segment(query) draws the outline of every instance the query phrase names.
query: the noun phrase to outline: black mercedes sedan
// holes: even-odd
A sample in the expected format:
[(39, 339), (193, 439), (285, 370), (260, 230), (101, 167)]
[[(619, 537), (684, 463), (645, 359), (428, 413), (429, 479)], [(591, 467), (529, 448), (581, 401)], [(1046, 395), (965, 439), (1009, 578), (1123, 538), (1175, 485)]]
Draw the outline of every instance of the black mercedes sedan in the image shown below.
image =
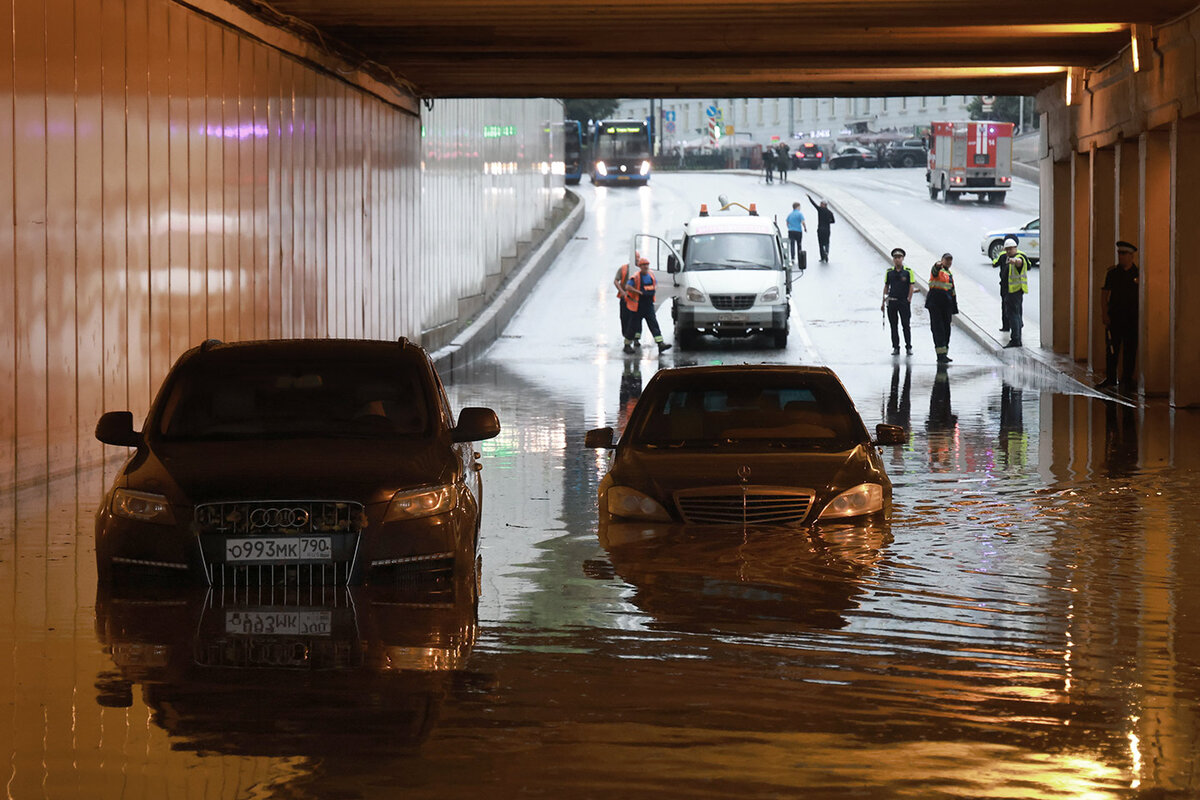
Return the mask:
[(500, 422), (490, 408), (464, 408), (455, 422), (441, 381), (426, 351), (411, 342), (316, 339), (225, 343), (210, 341), (183, 354), (168, 374), (139, 432), (129, 411), (108, 412), (100, 418), (95, 435), (103, 443), (134, 448), (97, 512), (95, 549), (100, 582), (155, 576), (212, 584), (324, 585), (367, 582), (401, 572), (442, 570), (476, 561), (481, 501), (480, 462), (470, 443), (498, 435)]
[(903, 443), (908, 435), (901, 426), (879, 424), (872, 439), (840, 380), (829, 368), (782, 365), (722, 365), (662, 369), (647, 383), (618, 444), (610, 427), (587, 432), (587, 447), (616, 449), (610, 469), (600, 484), (598, 502), (601, 523), (632, 521), (690, 524), (800, 526), (890, 514), (892, 487), (877, 446)]

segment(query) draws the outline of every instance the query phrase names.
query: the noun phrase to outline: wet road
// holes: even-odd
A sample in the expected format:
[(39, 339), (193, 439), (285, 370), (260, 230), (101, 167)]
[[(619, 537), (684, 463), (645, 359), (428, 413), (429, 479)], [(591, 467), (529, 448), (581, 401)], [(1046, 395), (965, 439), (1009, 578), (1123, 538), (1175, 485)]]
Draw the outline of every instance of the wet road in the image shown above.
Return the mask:
[[(1055, 376), (1021, 372), (955, 331), (950, 370), (936, 368), (924, 313), (914, 321), (914, 358), (893, 359), (878, 313), (879, 258), (847, 228), (836, 229), (832, 260), (797, 280), (793, 338), (783, 352), (759, 342), (707, 344), (694, 352), (621, 356), (610, 280), (634, 230), (663, 232), (720, 191), (735, 197), (756, 193), (752, 178), (659, 175), (646, 190), (581, 190), (590, 209), (583, 227), (485, 360), (454, 376), (449, 388), (454, 406), (491, 404), (505, 425), (499, 438), (483, 443), (485, 490), (479, 605), (469, 576), (452, 586), (297, 595), (96, 595), (89, 524), (105, 478), (91, 472), (21, 493), (4, 523), (0, 617), (10, 797), (450, 797), (1179, 798), (1200, 796), (1200, 563), (1196, 538), (1200, 418), (1152, 404), (1134, 409), (1074, 394)], [(808, 532), (597, 530), (595, 493), (608, 456), (582, 447), (586, 429), (619, 423), (658, 366), (717, 361), (827, 362), (842, 376), (868, 426), (884, 420), (908, 427), (911, 442), (884, 452), (895, 487), (895, 513), (887, 530), (844, 527)], [(764, 212), (783, 215), (791, 200), (782, 194)]]

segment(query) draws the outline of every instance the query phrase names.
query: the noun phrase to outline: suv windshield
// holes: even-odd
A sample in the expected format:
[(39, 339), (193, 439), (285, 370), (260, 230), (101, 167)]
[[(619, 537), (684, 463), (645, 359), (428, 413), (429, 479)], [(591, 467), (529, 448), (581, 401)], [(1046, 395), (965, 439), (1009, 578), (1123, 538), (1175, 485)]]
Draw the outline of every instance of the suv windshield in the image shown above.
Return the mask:
[(707, 448), (723, 446), (749, 445), (755, 448), (801, 449), (834, 452), (847, 450), (869, 439), (851, 402), (839, 384), (821, 376), (788, 377), (774, 376), (739, 376), (734, 387), (709, 379), (660, 385), (657, 392), (640, 406), (646, 411), (630, 422), (626, 437), (636, 447)]
[(684, 256), (686, 270), (741, 269), (751, 268), (776, 269), (781, 267), (776, 237), (772, 234), (744, 233), (719, 233), (690, 236), (687, 241), (687, 251)]
[(406, 437), (426, 434), (431, 425), (430, 404), (419, 365), (395, 360), (365, 362), (332, 358), (282, 362), (263, 359), (223, 360), (186, 367), (169, 388), (156, 430), (167, 440), (213, 440), (302, 436), (372, 438)]

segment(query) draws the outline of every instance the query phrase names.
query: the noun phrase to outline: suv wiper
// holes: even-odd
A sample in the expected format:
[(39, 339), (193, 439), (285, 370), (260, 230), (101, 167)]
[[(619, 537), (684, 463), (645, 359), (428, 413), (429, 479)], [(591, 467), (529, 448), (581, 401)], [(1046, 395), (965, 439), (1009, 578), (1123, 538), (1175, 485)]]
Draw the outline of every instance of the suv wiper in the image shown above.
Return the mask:
[(767, 269), (773, 268), (770, 265), (752, 261), (736, 259), (731, 259), (727, 260), (727, 264), (744, 264)]

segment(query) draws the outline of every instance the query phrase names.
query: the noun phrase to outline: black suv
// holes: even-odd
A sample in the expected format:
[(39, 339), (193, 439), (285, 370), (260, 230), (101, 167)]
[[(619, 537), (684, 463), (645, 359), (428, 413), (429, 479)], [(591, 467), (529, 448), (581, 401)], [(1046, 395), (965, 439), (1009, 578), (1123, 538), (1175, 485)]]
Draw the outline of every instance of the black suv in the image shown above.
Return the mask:
[(891, 144), (885, 149), (884, 158), (887, 163), (894, 167), (904, 167), (925, 166), (927, 162), (928, 152), (923, 139), (911, 139)]
[(805, 142), (798, 145), (792, 156), (794, 166), (798, 168), (819, 169), (825, 161), (825, 155), (820, 146), (813, 142)]
[(426, 351), (413, 343), (330, 339), (223, 343), (210, 341), (183, 354), (167, 376), (139, 433), (129, 411), (108, 412), (100, 418), (95, 434), (102, 443), (137, 448), (118, 474), (96, 517), (96, 557), (100, 582), (139, 576), (172, 576), (210, 584), (338, 584), (362, 582), (400, 571), (443, 569), (458, 564), (473, 565), (477, 555), (481, 497), (480, 464), (470, 442), (496, 436), (501, 428), (493, 410), (464, 407), (456, 424), (439, 377)]

